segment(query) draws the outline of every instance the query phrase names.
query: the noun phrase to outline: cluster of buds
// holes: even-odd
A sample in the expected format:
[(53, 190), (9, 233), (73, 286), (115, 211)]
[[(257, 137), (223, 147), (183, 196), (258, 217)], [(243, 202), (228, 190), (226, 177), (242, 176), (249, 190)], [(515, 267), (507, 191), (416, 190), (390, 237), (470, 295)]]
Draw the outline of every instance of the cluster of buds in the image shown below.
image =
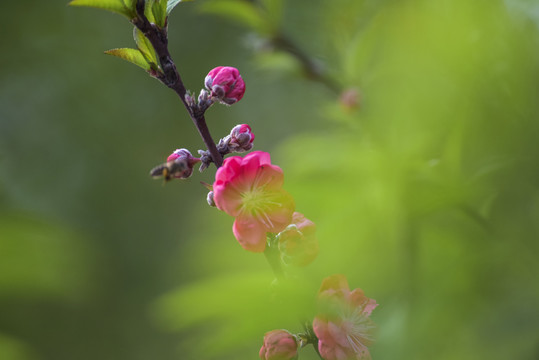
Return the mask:
[[(246, 124), (236, 125), (231, 131), (230, 134), (220, 140), (217, 146), (218, 151), (223, 157), (231, 153), (240, 153), (248, 151), (252, 149), (255, 136), (252, 132), (251, 127)], [(202, 164), (200, 167), (200, 171), (205, 170), (211, 163), (213, 161), (211, 155), (208, 150), (198, 150)]]
[(195, 95), (189, 91), (185, 94), (185, 100), (188, 105), (190, 109), (194, 110), (195, 112), (204, 113), (208, 108), (212, 106), (214, 102), (210, 95), (209, 91), (202, 89), (198, 97), (198, 101), (195, 101)]

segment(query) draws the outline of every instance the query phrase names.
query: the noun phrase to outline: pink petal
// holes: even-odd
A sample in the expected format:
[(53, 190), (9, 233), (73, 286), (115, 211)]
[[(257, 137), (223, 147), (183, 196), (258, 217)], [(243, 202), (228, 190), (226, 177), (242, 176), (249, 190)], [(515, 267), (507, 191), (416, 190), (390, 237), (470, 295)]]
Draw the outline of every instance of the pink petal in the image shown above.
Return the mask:
[(356, 353), (355, 359), (358, 360), (371, 360), (370, 352), (366, 346), (360, 344), (359, 347), (358, 351)]
[(367, 316), (369, 316), (372, 312), (378, 305), (374, 299), (369, 299), (367, 303), (364, 308), (363, 313)]
[(236, 216), (239, 215), (242, 204), (242, 199), (241, 192), (234, 186), (229, 182), (225, 183), (221, 182), (216, 182), (213, 187), (214, 197), (214, 201), (218, 209), (223, 211), (232, 216)]
[(352, 291), (349, 294), (347, 299), (349, 303), (355, 307), (364, 307), (364, 305), (368, 302), (369, 298), (366, 297), (362, 289), (358, 288), (357, 288)]
[(343, 347), (347, 347), (349, 346), (349, 342), (347, 337), (348, 333), (340, 326), (332, 322), (328, 322), (328, 331), (330, 335), (336, 343)]
[(345, 276), (341, 274), (337, 274), (328, 277), (323, 280), (322, 283), (320, 290), (319, 288), (319, 293), (330, 290), (334, 290), (338, 291), (347, 290), (349, 293), (349, 288), (347, 280)]
[(236, 238), (240, 244), (243, 248), (249, 251), (256, 252), (262, 252), (265, 250), (266, 242), (266, 231), (263, 225), (255, 219), (247, 217), (237, 217), (234, 223), (233, 228), (233, 232)]
[(220, 181), (227, 182), (232, 180), (236, 177), (239, 172), (240, 167), (242, 162), (242, 158), (238, 156), (234, 156), (228, 158), (224, 160), (223, 166), (218, 169), (215, 176), (216, 182)]
[(270, 165), (261, 165), (257, 170), (256, 176), (253, 180), (253, 187), (264, 187), (265, 190), (280, 190), (284, 182), (284, 176), (282, 171), (280, 167), (274, 165), (268, 164)]
[(313, 322), (313, 330), (318, 339), (326, 343), (333, 344), (333, 340), (329, 332), (328, 326), (328, 322), (324, 320), (319, 317), (316, 317)]
[(258, 161), (260, 165), (270, 165), (271, 163), (271, 158), (269, 153), (261, 151), (255, 151), (250, 153), (244, 157), (244, 161), (248, 161), (253, 157), (259, 158), (258, 159)]

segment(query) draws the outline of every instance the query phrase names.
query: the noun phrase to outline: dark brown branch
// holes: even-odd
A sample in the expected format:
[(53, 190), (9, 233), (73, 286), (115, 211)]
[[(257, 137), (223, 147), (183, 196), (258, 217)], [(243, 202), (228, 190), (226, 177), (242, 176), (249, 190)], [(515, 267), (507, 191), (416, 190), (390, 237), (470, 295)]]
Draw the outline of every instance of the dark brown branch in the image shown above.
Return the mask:
[(131, 21), (148, 39), (151, 43), (158, 57), (162, 73), (157, 75), (157, 78), (168, 87), (175, 91), (182, 101), (205, 144), (212, 157), (213, 161), (218, 169), (223, 163), (223, 159), (216, 146), (212, 138), (206, 123), (203, 112), (198, 111), (189, 105), (186, 99), (187, 92), (180, 75), (172, 59), (168, 49), (168, 36), (165, 28), (162, 29), (155, 25), (150, 23), (144, 13), (145, 5), (145, 0), (137, 0), (136, 7), (137, 17)]

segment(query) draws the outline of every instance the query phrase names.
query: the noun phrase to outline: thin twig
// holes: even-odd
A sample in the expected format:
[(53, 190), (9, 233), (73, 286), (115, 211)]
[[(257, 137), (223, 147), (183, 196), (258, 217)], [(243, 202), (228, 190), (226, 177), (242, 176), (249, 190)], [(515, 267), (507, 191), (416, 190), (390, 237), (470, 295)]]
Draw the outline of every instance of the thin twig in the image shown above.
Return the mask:
[(180, 98), (208, 149), (217, 168), (223, 165), (223, 159), (216, 146), (211, 136), (205, 120), (204, 113), (192, 108), (186, 100), (186, 90), (175, 64), (172, 59), (168, 49), (168, 36), (165, 28), (162, 29), (155, 25), (150, 23), (144, 13), (145, 7), (145, 0), (137, 0), (136, 7), (137, 17), (131, 21), (148, 39), (151, 43), (158, 57), (163, 73), (158, 75), (157, 78), (168, 87), (175, 91)]

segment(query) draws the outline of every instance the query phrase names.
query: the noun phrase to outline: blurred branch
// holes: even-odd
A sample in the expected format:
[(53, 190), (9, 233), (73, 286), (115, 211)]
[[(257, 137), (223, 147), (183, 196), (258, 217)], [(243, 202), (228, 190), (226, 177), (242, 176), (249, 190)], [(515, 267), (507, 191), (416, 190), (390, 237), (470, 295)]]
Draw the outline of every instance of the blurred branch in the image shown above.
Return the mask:
[(223, 164), (223, 159), (216, 146), (212, 138), (206, 123), (203, 111), (201, 111), (189, 105), (186, 99), (186, 89), (168, 50), (168, 37), (166, 27), (161, 28), (149, 22), (144, 12), (146, 0), (137, 0), (136, 7), (137, 17), (131, 21), (148, 39), (151, 43), (157, 55), (163, 72), (156, 75), (159, 80), (168, 87), (175, 91), (182, 101), (205, 144), (217, 168)]
[(291, 55), (298, 60), (301, 65), (306, 77), (311, 80), (321, 83), (337, 94), (341, 94), (341, 89), (335, 81), (329, 77), (327, 75), (319, 65), (306, 53), (287, 36), (280, 32), (279, 32), (270, 39), (271, 45), (276, 48)]

